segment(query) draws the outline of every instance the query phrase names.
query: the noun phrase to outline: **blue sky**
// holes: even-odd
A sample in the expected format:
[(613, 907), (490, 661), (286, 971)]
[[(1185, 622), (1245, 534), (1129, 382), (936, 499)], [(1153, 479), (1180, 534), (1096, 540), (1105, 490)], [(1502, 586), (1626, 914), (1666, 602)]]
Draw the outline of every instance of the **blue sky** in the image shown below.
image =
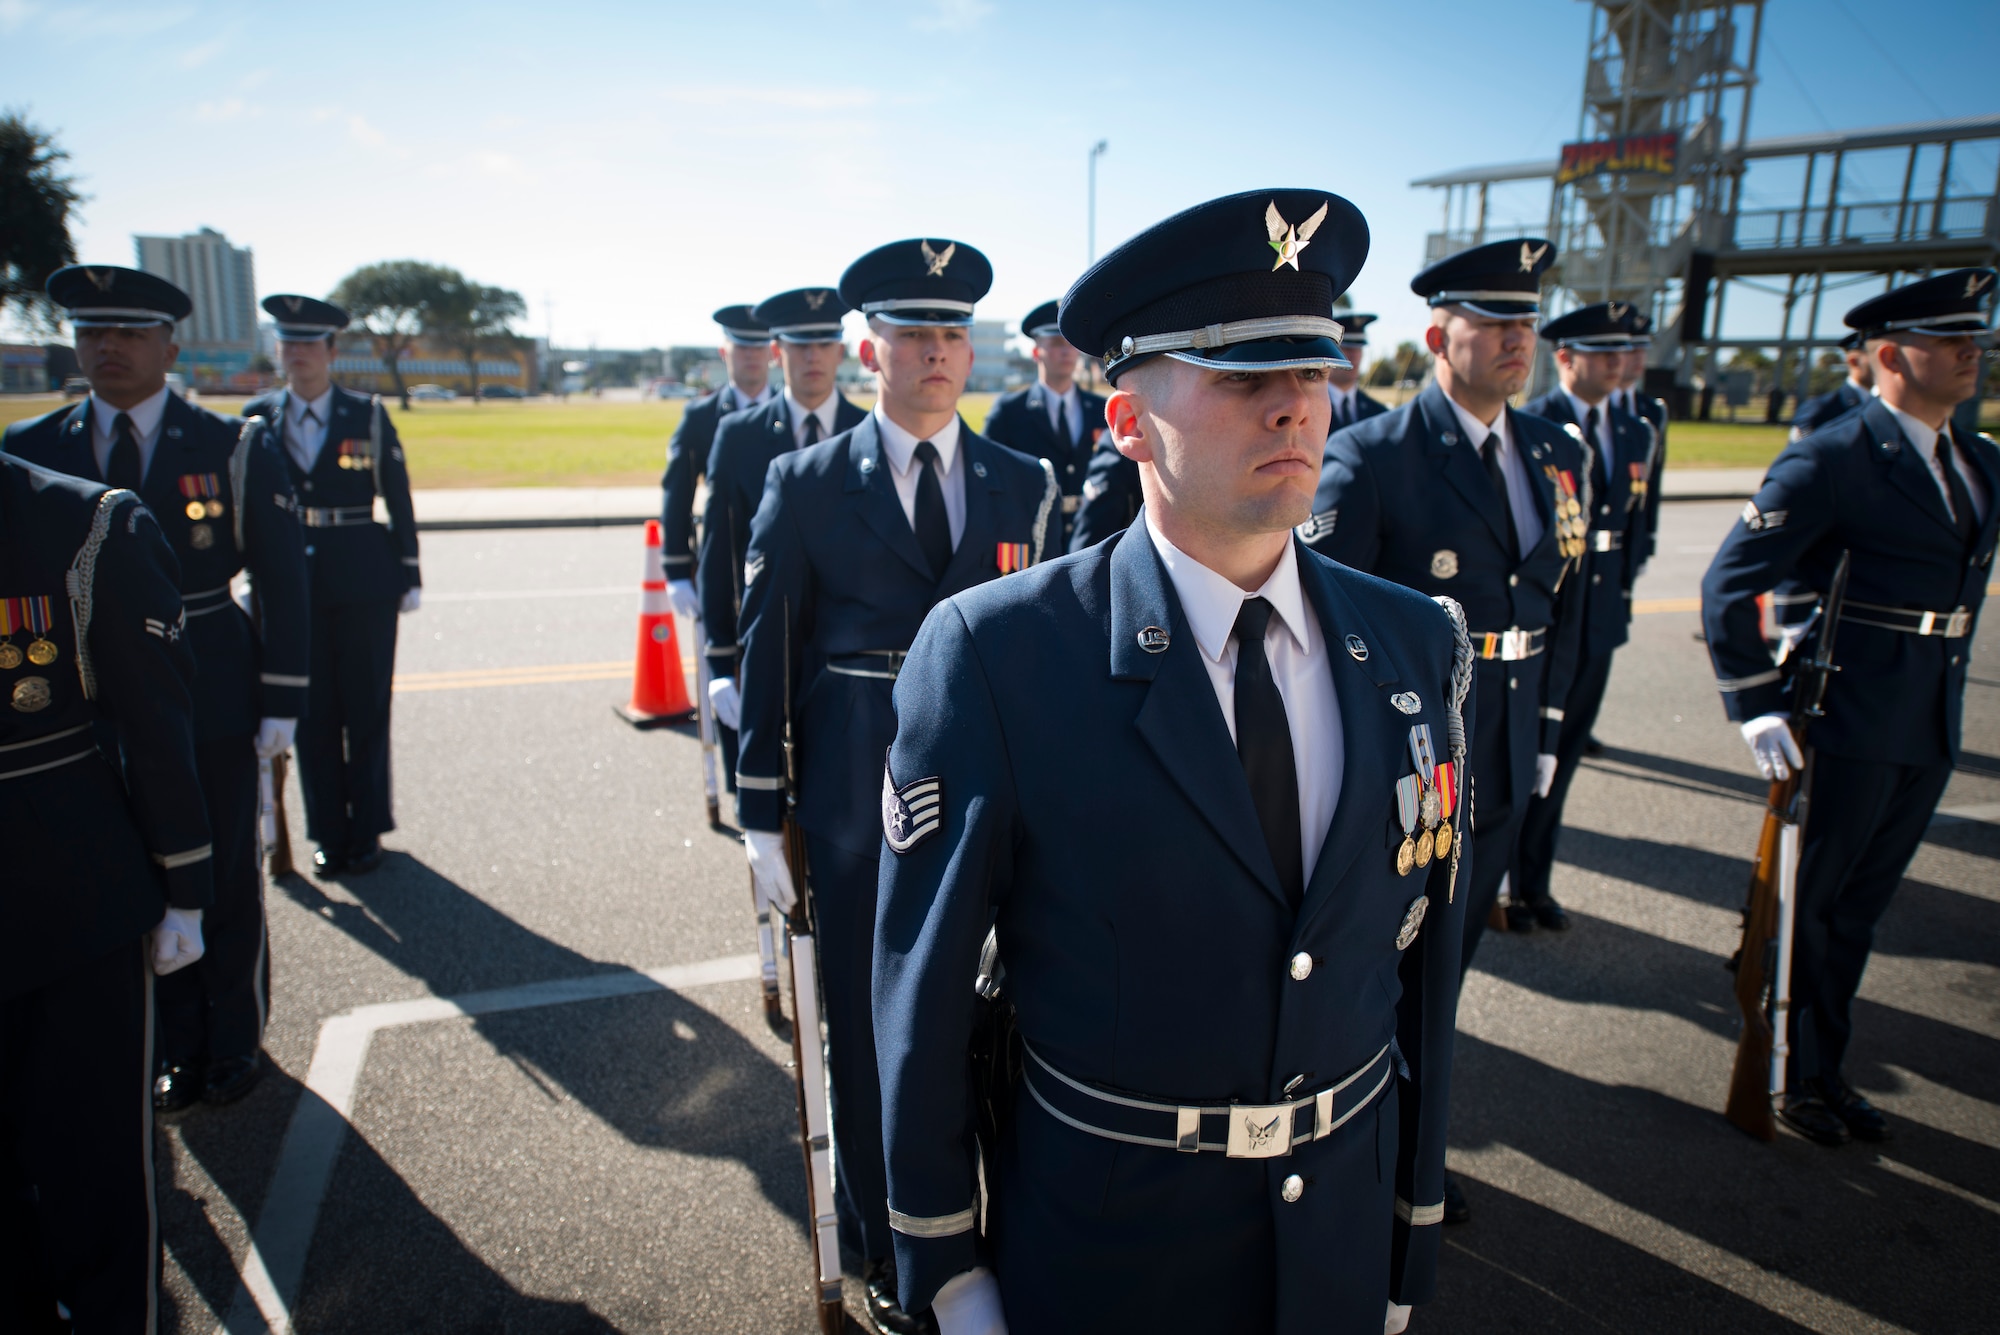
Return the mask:
[[(1447, 168), (1549, 156), (1575, 132), (1589, 7), (1578, 1), (1316, 4), (965, 0), (774, 0), (762, 5), (704, 4), (271, 5), (0, 0), (0, 101), (59, 133), (88, 196), (77, 237), (82, 258), (132, 264), (132, 235), (215, 227), (254, 251), (261, 290), (323, 292), (359, 263), (406, 256), (448, 263), (529, 298), (528, 332), (607, 347), (712, 341), (709, 310), (807, 283), (832, 283), (850, 259), (884, 241), (921, 234), (968, 240), (993, 258), (997, 283), (981, 314), (1011, 320), (1067, 286), (1084, 264), (1086, 148), (1107, 138), (1099, 175), (1098, 252), (1179, 208), (1228, 191), (1275, 185), (1332, 188), (1367, 215), (1375, 240), (1353, 295), (1389, 338), (1412, 336), (1424, 313), (1406, 289), (1442, 201), (1408, 181)], [(2000, 5), (1969, 0), (1770, 0), (1753, 136), (2000, 111)]]

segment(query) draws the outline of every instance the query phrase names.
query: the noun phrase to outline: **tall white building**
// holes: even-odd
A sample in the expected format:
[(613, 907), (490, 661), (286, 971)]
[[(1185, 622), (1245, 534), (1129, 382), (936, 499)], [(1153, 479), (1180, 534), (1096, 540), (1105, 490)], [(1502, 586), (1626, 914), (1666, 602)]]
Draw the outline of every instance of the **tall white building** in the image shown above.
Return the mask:
[(210, 386), (246, 372), (259, 347), (253, 253), (250, 249), (232, 246), (224, 235), (208, 227), (183, 237), (134, 236), (139, 269), (171, 281), (191, 296), (194, 313), (177, 328), (177, 340), (183, 349), (182, 368), (200, 383)]

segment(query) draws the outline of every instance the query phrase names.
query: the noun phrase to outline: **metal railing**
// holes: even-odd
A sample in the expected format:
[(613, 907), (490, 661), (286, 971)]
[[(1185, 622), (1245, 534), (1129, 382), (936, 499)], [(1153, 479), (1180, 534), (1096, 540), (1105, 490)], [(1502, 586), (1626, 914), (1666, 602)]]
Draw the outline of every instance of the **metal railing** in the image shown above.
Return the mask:
[(1972, 239), (1996, 234), (1996, 200), (1990, 196), (1964, 196), (1944, 199), (1941, 208), (1935, 200), (1885, 201), (1780, 208), (1741, 211), (1736, 217), (1732, 243), (1737, 249), (1773, 249), (1827, 245), (1868, 245), (1943, 239)]

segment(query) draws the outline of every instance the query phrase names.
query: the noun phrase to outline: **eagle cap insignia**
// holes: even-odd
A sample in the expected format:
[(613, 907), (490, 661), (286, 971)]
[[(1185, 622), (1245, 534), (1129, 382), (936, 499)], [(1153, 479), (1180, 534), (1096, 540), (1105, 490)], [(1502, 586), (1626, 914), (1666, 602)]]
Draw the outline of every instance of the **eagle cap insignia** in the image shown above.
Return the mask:
[(286, 296), (282, 298), (286, 307), (291, 313), (296, 315), (301, 310), (303, 303), (303, 298), (296, 296)]
[(884, 837), (891, 850), (899, 854), (905, 853), (941, 827), (942, 783), (939, 776), (931, 776), (897, 788), (885, 758), (882, 810)]
[(1298, 258), (1327, 216), (1331, 200), (1322, 203), (1319, 209), (1303, 222), (1295, 227), (1286, 222), (1273, 199), (1268, 205), (1265, 220), (1270, 246), (1279, 256), (1272, 266), (1272, 271), (1289, 264), (1295, 271), (1299, 270)]
[(935, 250), (927, 240), (921, 240), (920, 245), (922, 254), (927, 267), (927, 276), (940, 277), (955, 255), (956, 242), (948, 243), (942, 252)]
[(1968, 275), (1964, 296), (1970, 299), (1982, 291), (1991, 280), (1992, 274), (1976, 273)]
[(803, 299), (810, 310), (817, 312), (823, 307), (829, 294), (824, 290), (807, 290), (802, 295)]
[(1524, 273), (1531, 273), (1537, 264), (1549, 249), (1548, 242), (1538, 247), (1531, 247), (1529, 243), (1524, 241), (1521, 245), (1520, 258), (1520, 271)]
[(1623, 321), (1629, 308), (1626, 304), (1618, 302), (1610, 302), (1607, 308), (1609, 317), (1615, 321)]
[(95, 268), (87, 268), (83, 271), (87, 279), (101, 292), (109, 292), (116, 280), (116, 275), (112, 271)]

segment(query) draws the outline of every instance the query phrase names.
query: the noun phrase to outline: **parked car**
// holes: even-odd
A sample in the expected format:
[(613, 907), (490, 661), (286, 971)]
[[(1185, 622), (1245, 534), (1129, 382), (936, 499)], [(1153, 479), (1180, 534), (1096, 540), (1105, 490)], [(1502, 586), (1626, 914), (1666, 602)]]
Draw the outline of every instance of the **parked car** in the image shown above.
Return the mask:
[(64, 382), (62, 390), (65, 397), (80, 397), (87, 396), (91, 391), (90, 381), (84, 376), (70, 376)]
[(409, 397), (414, 400), (425, 401), (451, 401), (458, 397), (456, 391), (436, 384), (426, 383), (409, 387)]
[(520, 388), (510, 385), (499, 384), (482, 386), (480, 392), (480, 398), (492, 400), (502, 399), (515, 400), (524, 399), (528, 396)]

